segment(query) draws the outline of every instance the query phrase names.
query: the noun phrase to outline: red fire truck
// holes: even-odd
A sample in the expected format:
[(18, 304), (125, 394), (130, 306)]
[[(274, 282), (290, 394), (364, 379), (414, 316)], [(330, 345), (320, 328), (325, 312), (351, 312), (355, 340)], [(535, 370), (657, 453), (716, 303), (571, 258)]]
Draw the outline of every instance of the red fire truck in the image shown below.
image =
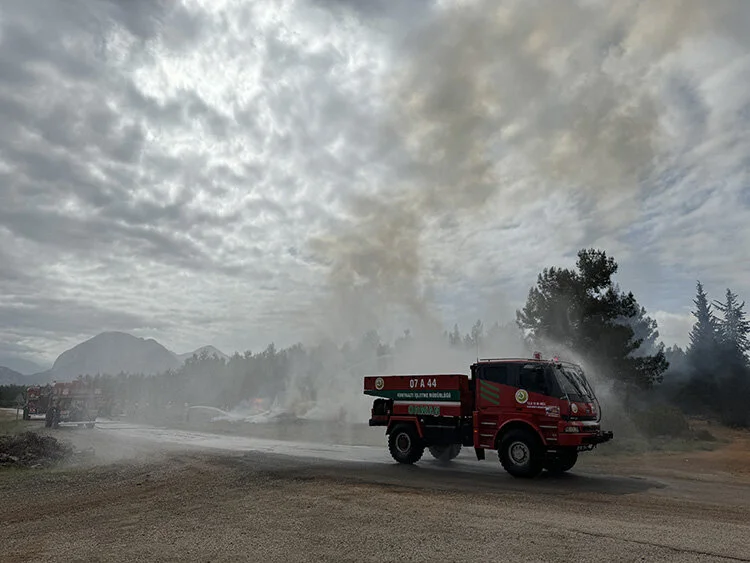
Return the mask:
[(601, 414), (599, 403), (580, 365), (554, 360), (543, 360), (538, 352), (533, 359), (515, 358), (479, 360), (471, 366), (471, 376), (457, 374), (365, 376), (364, 394), (377, 397), (373, 404), (369, 426), (385, 426), (389, 449), (393, 458), (400, 463), (413, 464), (420, 460), (426, 447), (436, 459), (447, 461), (456, 457), (464, 446), (473, 447), (478, 460), (485, 459), (485, 450), (497, 450), (502, 467), (515, 477), (536, 477), (544, 470), (554, 473), (568, 472), (575, 464), (579, 454), (613, 438), (613, 432), (600, 429)]
[(52, 385), (51, 402), (46, 414), (45, 426), (55, 428), (61, 425), (74, 425), (79, 427), (94, 428), (96, 420), (98, 407), (98, 399), (101, 394), (101, 389), (92, 383), (79, 380), (68, 382), (57, 382)]
[(31, 386), (26, 389), (25, 403), (23, 409), (23, 420), (31, 420), (31, 418), (46, 414), (50, 402), (51, 390), (51, 385), (43, 386)]

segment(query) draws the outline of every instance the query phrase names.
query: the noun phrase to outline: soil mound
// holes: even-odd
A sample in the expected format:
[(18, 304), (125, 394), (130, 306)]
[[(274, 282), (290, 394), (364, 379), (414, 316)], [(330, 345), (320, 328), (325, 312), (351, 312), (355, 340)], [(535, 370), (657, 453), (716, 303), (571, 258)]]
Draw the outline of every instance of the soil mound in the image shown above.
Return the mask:
[(19, 467), (47, 467), (68, 459), (73, 455), (73, 448), (51, 436), (44, 436), (30, 431), (19, 434), (0, 435), (0, 467), (14, 466)]

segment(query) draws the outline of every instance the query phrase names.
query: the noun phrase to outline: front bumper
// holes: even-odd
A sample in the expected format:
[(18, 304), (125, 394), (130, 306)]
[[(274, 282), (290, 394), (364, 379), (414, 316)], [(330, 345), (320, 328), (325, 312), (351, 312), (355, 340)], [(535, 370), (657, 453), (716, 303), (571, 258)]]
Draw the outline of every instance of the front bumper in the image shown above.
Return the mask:
[(578, 447), (582, 449), (590, 449), (600, 444), (605, 443), (613, 439), (613, 432), (596, 429), (588, 432), (584, 431), (570, 433), (562, 431), (558, 432), (558, 445), (568, 447)]
[(595, 445), (607, 442), (613, 439), (613, 431), (600, 431), (592, 436), (587, 437), (584, 443), (589, 443)]

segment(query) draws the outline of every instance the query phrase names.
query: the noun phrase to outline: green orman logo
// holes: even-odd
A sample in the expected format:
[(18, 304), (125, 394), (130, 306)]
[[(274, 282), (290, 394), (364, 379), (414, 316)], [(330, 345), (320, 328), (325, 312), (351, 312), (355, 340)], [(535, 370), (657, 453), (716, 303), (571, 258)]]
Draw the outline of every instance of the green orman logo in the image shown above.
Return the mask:
[(517, 402), (523, 404), (527, 402), (528, 400), (528, 392), (522, 389), (519, 389), (515, 394), (515, 398)]
[(440, 416), (441, 411), (439, 406), (421, 405), (408, 405), (408, 414), (413, 415), (421, 415), (436, 416)]

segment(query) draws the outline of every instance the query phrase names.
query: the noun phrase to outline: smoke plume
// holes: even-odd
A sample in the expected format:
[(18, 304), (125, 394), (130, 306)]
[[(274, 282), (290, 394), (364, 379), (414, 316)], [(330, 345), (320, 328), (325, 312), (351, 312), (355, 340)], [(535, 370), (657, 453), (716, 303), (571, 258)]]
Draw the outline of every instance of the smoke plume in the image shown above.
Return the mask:
[[(681, 144), (666, 123), (664, 100), (653, 86), (660, 79), (665, 61), (692, 45), (721, 36), (723, 41), (748, 42), (743, 23), (749, 21), (750, 4), (741, 0), (729, 0), (718, 3), (698, 0), (553, 2), (541, 0), (478, 0), (438, 4), (421, 26), (392, 41), (393, 71), (382, 78), (384, 107), (379, 135), (383, 160), (372, 165), (387, 170), (386, 181), (373, 187), (353, 171), (353, 182), (363, 182), (359, 194), (346, 202), (349, 221), (309, 240), (310, 251), (327, 269), (333, 294), (331, 307), (346, 310), (347, 331), (375, 325), (395, 307), (432, 324), (438, 322), (429, 297), (437, 282), (429, 250), (435, 240), (453, 237), (463, 225), (482, 222), (500, 224), (516, 216), (521, 208), (562, 192), (601, 233), (614, 238), (638, 212), (644, 190), (658, 189), (657, 177), (673, 164)], [(461, 268), (457, 252), (455, 266)]]

